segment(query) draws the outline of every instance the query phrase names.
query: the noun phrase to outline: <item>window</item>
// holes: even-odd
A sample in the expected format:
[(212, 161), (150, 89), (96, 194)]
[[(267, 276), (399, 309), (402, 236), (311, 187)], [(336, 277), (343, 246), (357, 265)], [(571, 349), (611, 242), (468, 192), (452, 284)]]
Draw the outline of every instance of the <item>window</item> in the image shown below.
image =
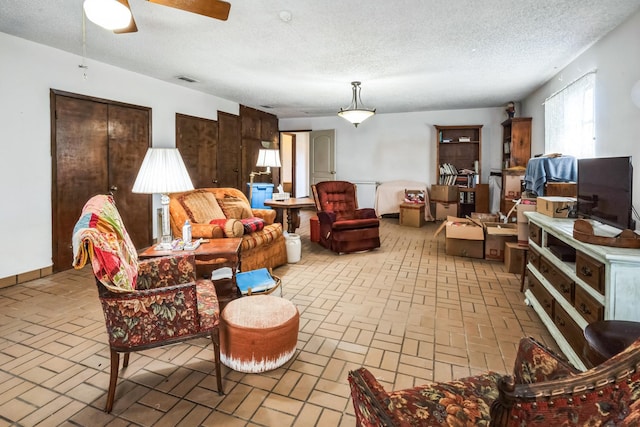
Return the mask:
[(595, 70), (583, 76), (548, 98), (545, 102), (545, 153), (560, 153), (574, 156), (578, 158), (587, 158), (595, 156), (595, 113), (594, 109), (595, 99)]

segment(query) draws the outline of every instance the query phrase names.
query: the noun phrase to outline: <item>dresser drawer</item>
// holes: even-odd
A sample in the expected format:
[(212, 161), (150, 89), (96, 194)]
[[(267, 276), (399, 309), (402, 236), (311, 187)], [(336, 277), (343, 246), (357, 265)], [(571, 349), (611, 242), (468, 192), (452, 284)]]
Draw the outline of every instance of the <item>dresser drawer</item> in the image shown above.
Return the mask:
[(539, 263), (540, 259), (540, 254), (531, 246), (529, 246), (528, 255), (528, 262), (533, 265), (538, 272), (540, 267)]
[(576, 275), (581, 279), (599, 292), (604, 295), (605, 291), (605, 265), (602, 263), (590, 257), (579, 251), (576, 252)]
[(531, 222), (529, 222), (529, 236), (530, 240), (531, 240), (539, 246), (541, 246), (542, 242), (542, 232), (541, 228), (537, 225)]
[(553, 319), (554, 305), (554, 300), (550, 293), (546, 289), (534, 275), (530, 273), (529, 278), (529, 288), (536, 299), (540, 304), (548, 315)]
[(602, 305), (590, 295), (581, 286), (575, 286), (575, 302), (574, 306), (588, 323), (592, 323), (597, 321), (604, 320), (604, 306)]
[(573, 304), (574, 298), (574, 282), (549, 261), (545, 258), (541, 258), (539, 262), (540, 266), (539, 270), (542, 274), (553, 286), (556, 289), (563, 295), (566, 300)]
[(576, 323), (560, 305), (556, 303), (554, 309), (554, 322), (563, 336), (576, 353), (578, 355), (582, 355), (585, 342), (583, 330)]

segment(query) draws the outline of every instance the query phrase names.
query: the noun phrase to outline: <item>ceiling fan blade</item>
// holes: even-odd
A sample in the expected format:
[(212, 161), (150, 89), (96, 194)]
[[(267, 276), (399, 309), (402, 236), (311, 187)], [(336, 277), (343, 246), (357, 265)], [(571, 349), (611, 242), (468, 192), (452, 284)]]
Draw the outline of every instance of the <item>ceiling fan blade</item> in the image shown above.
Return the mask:
[(228, 19), (230, 8), (230, 3), (220, 0), (148, 0), (152, 3), (159, 4), (198, 14), (225, 21)]
[[(131, 21), (129, 25), (127, 27), (113, 30), (114, 33), (117, 34), (130, 33), (137, 32), (138, 30), (132, 13), (131, 17)], [(131, 11), (131, 9), (129, 5), (128, 0), (116, 0), (125, 6)]]

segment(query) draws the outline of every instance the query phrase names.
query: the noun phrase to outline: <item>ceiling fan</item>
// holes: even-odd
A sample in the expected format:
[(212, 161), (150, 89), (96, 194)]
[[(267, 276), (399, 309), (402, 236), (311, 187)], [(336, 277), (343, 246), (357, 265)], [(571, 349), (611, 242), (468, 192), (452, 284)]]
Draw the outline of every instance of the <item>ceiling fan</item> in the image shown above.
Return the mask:
[[(130, 33), (138, 31), (136, 24), (129, 5), (128, 0), (85, 0), (83, 7), (87, 18), (98, 25), (111, 30), (117, 34)], [(227, 20), (230, 9), (230, 3), (222, 0), (146, 0), (152, 3), (158, 4), (221, 20)]]

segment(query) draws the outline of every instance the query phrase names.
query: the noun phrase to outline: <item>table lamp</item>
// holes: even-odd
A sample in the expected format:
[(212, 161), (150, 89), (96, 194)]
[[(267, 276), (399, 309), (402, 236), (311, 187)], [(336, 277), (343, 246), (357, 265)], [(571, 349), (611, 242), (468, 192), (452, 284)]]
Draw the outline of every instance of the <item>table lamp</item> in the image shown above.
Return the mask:
[(252, 172), (250, 174), (250, 181), (249, 202), (250, 206), (252, 204), (253, 184), (255, 175), (270, 174), (271, 172), (271, 167), (281, 167), (280, 157), (278, 149), (259, 149), (258, 159), (255, 166), (260, 167), (267, 167), (266, 171)]
[(194, 188), (182, 158), (177, 148), (149, 148), (144, 158), (132, 189), (132, 193), (161, 194), (162, 218), (162, 236), (155, 250), (172, 250), (172, 240), (169, 215), (169, 193), (193, 190)]

